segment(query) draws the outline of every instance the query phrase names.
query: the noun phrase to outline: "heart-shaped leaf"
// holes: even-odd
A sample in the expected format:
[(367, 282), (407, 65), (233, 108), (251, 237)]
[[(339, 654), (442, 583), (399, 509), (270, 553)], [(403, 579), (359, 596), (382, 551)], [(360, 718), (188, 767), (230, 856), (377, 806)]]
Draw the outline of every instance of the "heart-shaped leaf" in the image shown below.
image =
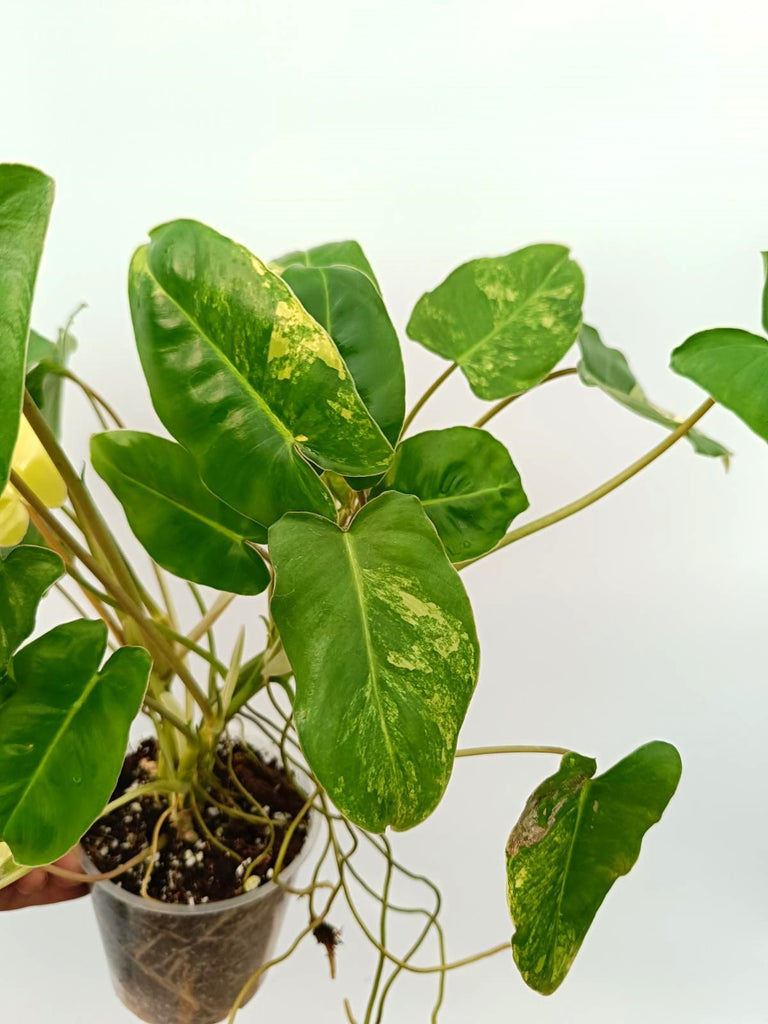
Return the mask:
[(657, 740), (641, 747), (595, 779), (596, 761), (571, 752), (563, 757), (559, 771), (542, 783), (531, 796), (507, 843), (508, 902), (516, 930), (512, 940), (513, 955), (524, 980), (534, 990), (549, 995), (562, 983), (603, 900), (618, 877), (629, 872), (639, 856), (643, 835), (660, 819), (675, 791), (681, 775), (680, 756), (672, 745)]
[(481, 429), (459, 426), (451, 428), (424, 432), (407, 439), (398, 446), (392, 465), (375, 489), (374, 494), (392, 490), (416, 495), (435, 526), (451, 560), (455, 562), (475, 557), (491, 549), (504, 535), (514, 517), (526, 509), (529, 503), (517, 471), (505, 447), (489, 433)]
[(295, 265), (284, 270), (283, 278), (312, 317), (330, 334), (351, 373), (358, 391), (370, 413), (390, 443), (395, 444), (400, 433), (405, 413), (405, 377), (399, 341), (380, 294), (370, 279), (360, 271), (346, 266), (306, 267)]
[[(644, 418), (673, 430), (678, 427), (683, 420), (663, 410), (651, 402), (635, 378), (623, 353), (604, 344), (595, 328), (584, 325), (579, 336), (581, 359), (578, 366), (579, 376), (584, 384), (597, 387), (610, 397), (631, 411)], [(717, 442), (696, 430), (690, 430), (685, 436), (698, 453), (705, 456), (722, 458), (728, 464), (731, 453)]]
[(316, 515), (289, 514), (271, 528), (269, 540), (277, 581), (271, 609), (296, 679), (295, 719), (302, 746), (315, 774), (337, 806), (354, 822), (373, 832), (408, 829), (426, 818), (439, 802), (450, 776), (458, 733), (475, 686), (478, 664), (478, 647), (472, 612), (466, 593), (418, 499), (390, 492), (365, 505), (346, 532)]
[(478, 398), (497, 399), (525, 391), (541, 381), (556, 365), (576, 340), (580, 327), (584, 284), (582, 272), (564, 246), (545, 244), (528, 247), (503, 257), (473, 260), (455, 269), (441, 285), (418, 300), (406, 329), (409, 336), (431, 350), (459, 365)]
[(5, 669), (10, 658), (19, 646), (33, 632), (38, 604), (46, 592), (63, 575), (64, 565), (58, 555), (47, 549), (29, 546), (14, 548), (5, 559), (0, 559), (0, 676)]
[(674, 371), (692, 380), (710, 394), (713, 399), (732, 411), (763, 439), (768, 441), (768, 339), (736, 328), (718, 328), (697, 333), (689, 338), (672, 353), (671, 367)]
[(176, 221), (154, 230), (151, 243), (139, 249), (132, 262), (129, 284), (132, 314), (140, 356), (156, 410), (167, 429), (194, 457), (202, 479), (213, 492), (248, 517), (268, 526), (287, 510), (313, 510), (332, 517), (335, 512), (329, 494), (308, 461), (343, 474), (373, 475), (384, 470), (393, 452), (357, 392), (349, 371), (332, 339), (306, 312), (285, 283), (245, 249), (196, 221)]
[(210, 492), (200, 481), (194, 461), (187, 451), (171, 441), (145, 433), (126, 431), (115, 431), (94, 436), (91, 441), (91, 459), (95, 470), (107, 483), (122, 505), (134, 534), (157, 563), (176, 575), (226, 592), (250, 595), (262, 592), (269, 583), (269, 571), (258, 553), (248, 542), (266, 542), (266, 529), (241, 515)]
[(38, 170), (20, 165), (4, 164), (0, 166), (0, 493), (7, 483), (20, 420), (31, 307), (36, 278), (54, 195), (54, 183)]
[(99, 669), (106, 646), (106, 629), (100, 621), (81, 620), (56, 627), (15, 654), (11, 667), (18, 687), (0, 708), (0, 838), (8, 844), (17, 863), (30, 866), (46, 864), (63, 855), (76, 843), (101, 812), (117, 780), (126, 749), (129, 726), (141, 706), (152, 660), (142, 648), (121, 648)]
[(327, 243), (305, 250), (293, 251), (271, 262), (269, 267), (281, 272), (292, 266), (316, 267), (345, 266), (356, 269), (366, 275), (380, 293), (380, 288), (373, 270), (359, 243), (352, 240)]

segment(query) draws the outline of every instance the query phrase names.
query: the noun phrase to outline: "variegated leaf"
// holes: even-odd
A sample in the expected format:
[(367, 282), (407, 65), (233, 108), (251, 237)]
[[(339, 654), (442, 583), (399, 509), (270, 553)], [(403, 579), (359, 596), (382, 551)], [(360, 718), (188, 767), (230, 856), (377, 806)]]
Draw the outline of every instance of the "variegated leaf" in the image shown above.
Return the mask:
[(563, 246), (546, 244), (527, 247), (503, 257), (473, 260), (459, 267), (441, 284), (418, 301), (406, 329), (409, 336), (431, 350), (459, 365), (477, 396), (484, 399), (498, 399), (530, 389), (548, 374), (575, 342), (580, 328), (584, 284), (582, 272)]
[(571, 752), (563, 757), (559, 771), (536, 788), (510, 835), (507, 847), (508, 902), (516, 930), (512, 940), (513, 954), (524, 981), (539, 993), (550, 994), (562, 983), (599, 908), (617, 878), (629, 872), (639, 856), (643, 835), (660, 819), (675, 791), (682, 773), (679, 753), (668, 743), (656, 741), (641, 747), (595, 779), (596, 761)]
[(358, 391), (369, 411), (391, 444), (396, 444), (403, 423), (405, 408), (405, 377), (399, 339), (375, 284), (363, 272), (348, 266), (311, 267), (294, 265), (287, 267), (282, 276), (306, 309), (333, 339), (351, 373)]
[(304, 514), (288, 515), (271, 528), (269, 539), (277, 580), (271, 609), (296, 678), (295, 719), (303, 749), (317, 777), (338, 807), (353, 821), (372, 832), (407, 829), (423, 821), (439, 802), (450, 776), (459, 731), (477, 679), (478, 647), (470, 603), (433, 527), (416, 497), (390, 492), (365, 505), (346, 532), (320, 517)]
[(310, 510), (333, 516), (332, 499), (308, 461), (343, 474), (372, 475), (385, 469), (393, 451), (361, 400), (349, 371), (331, 337), (306, 312), (286, 284), (244, 248), (196, 221), (175, 221), (153, 231), (150, 244), (137, 250), (129, 273), (131, 306), (139, 351), (156, 411), (169, 431), (195, 457), (203, 481), (219, 497), (250, 518), (268, 526), (287, 510)]

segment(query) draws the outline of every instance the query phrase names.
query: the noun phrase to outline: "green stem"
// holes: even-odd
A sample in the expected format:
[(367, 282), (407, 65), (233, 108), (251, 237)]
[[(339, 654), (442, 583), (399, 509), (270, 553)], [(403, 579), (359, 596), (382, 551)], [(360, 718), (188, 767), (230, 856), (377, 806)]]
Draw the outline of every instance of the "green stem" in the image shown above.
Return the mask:
[(161, 597), (170, 624), (174, 629), (178, 628), (178, 621), (172, 597), (164, 571), (153, 559), (150, 559), (151, 567), (156, 580)]
[(465, 748), (456, 751), (455, 758), (490, 755), (496, 754), (539, 753), (563, 756), (569, 753), (569, 749), (556, 746), (505, 745), (503, 746), (496, 746)]
[[(476, 428), (482, 427), (504, 409), (523, 395), (534, 388), (530, 388), (528, 391), (518, 392), (500, 401), (491, 408), (472, 425)], [(544, 378), (533, 387), (535, 388), (550, 381), (578, 373), (578, 369), (574, 367), (554, 371)]]
[(216, 599), (209, 610), (187, 636), (188, 640), (195, 642), (208, 632), (211, 627), (235, 599), (236, 595), (228, 593), (221, 593)]
[(92, 548), (95, 557), (100, 549), (113, 575), (123, 588), (137, 603), (141, 602), (141, 595), (110, 532), (106, 527), (87, 490), (57, 440), (53, 432), (35, 404), (30, 394), (26, 390), (23, 407), (24, 415), (64, 481), (76, 513)]
[(510, 950), (510, 943), (507, 941), (491, 948), (455, 961), (426, 967), (419, 967), (411, 964), (397, 957), (383, 947), (370, 931), (362, 917), (353, 900), (344, 876), (344, 871), (341, 861), (341, 852), (331, 826), (332, 841), (339, 865), (341, 883), (347, 904), (358, 926), (368, 941), (388, 960), (392, 963), (411, 973), (420, 974), (427, 974), (444, 973), (479, 961), (501, 952)]
[[(217, 688), (217, 669), (211, 661), (208, 680), (208, 698), (212, 705), (219, 703), (219, 696)], [(190, 592), (198, 608), (200, 615), (204, 617), (208, 611), (207, 607), (198, 587), (193, 583), (189, 582), (188, 585)], [(216, 659), (216, 650), (215, 635), (213, 629), (209, 628), (206, 633), (209, 652), (212, 658)]]
[(207, 650), (191, 640), (185, 635), (181, 633), (162, 622), (155, 622), (153, 626), (169, 638), (174, 640), (181, 646), (195, 654), (208, 663), (217, 670), (220, 675), (226, 676), (227, 672), (227, 667)]
[(162, 718), (171, 724), (190, 741), (195, 742), (197, 737), (190, 725), (155, 698), (151, 694), (147, 693), (144, 698), (144, 704)]
[(136, 624), (143, 636), (151, 653), (158, 655), (170, 667), (190, 693), (200, 708), (206, 721), (213, 721), (213, 713), (205, 695), (177, 655), (172, 645), (166, 642), (157, 625), (146, 619), (141, 608), (114, 578), (110, 577), (96, 559), (62, 526), (18, 475), (12, 471), (11, 481), (26, 503), (32, 507), (43, 522), (72, 552), (116, 600), (119, 606)]
[(590, 506), (613, 491), (639, 473), (686, 435), (691, 429), (715, 404), (713, 399), (709, 398), (661, 442), (638, 460), (594, 490), (553, 512), (511, 531), (493, 548), (483, 554), (456, 564), (456, 568), (460, 570), (505, 547), (521, 539), (550, 526)]
[(100, 816), (105, 817), (113, 811), (135, 800), (148, 795), (167, 793), (183, 793), (187, 791), (187, 787), (180, 783), (166, 781), (164, 782), (152, 782), (141, 785), (127, 791), (106, 805)]
[(427, 402), (438, 389), (450, 376), (457, 369), (458, 364), (454, 362), (433, 382), (415, 404), (405, 419), (403, 425), (400, 436), (403, 437), (417, 415)]
[[(390, 843), (385, 839), (387, 853), (384, 885), (381, 900), (380, 923), (380, 934), (379, 939), (382, 950), (386, 948), (387, 932), (386, 927), (389, 904), (389, 897), (393, 868)], [(370, 1024), (375, 1006), (386, 960), (385, 956), (380, 950), (376, 970), (364, 1019), (364, 1024)]]
[(101, 418), (99, 407), (105, 411), (118, 429), (125, 429), (125, 424), (109, 403), (83, 380), (66, 367), (60, 366), (50, 366), (50, 372), (67, 379), (79, 387), (90, 403), (102, 423), (105, 430), (108, 428)]

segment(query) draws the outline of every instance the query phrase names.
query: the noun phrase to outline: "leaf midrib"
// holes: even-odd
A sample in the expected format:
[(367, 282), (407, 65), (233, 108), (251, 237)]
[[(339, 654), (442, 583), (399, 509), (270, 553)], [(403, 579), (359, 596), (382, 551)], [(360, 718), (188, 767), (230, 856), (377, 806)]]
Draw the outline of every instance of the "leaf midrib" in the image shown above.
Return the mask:
[(562, 918), (562, 905), (568, 880), (568, 876), (589, 790), (591, 786), (592, 780), (587, 778), (584, 783), (579, 796), (576, 818), (566, 860), (562, 874), (562, 879), (556, 905), (555, 924), (551, 942), (551, 952), (550, 967), (554, 969), (554, 957), (556, 952), (559, 929)]
[(253, 397), (257, 403), (267, 415), (283, 438), (287, 441), (286, 447), (295, 453), (299, 445), (293, 433), (251, 383), (234, 364), (229, 357), (202, 327), (199, 323), (188, 311), (168, 290), (159, 280), (150, 265), (148, 252), (145, 264), (146, 271), (157, 287), (189, 322), (199, 335), (218, 356)]
[[(298, 442), (292, 430), (277, 414), (262, 396), (188, 311), (161, 283), (150, 266), (148, 255), (145, 261), (146, 271), (154, 283), (189, 322), (210, 347), (217, 353), (220, 358), (253, 397), (274, 424), (277, 430), (287, 443), (286, 448), (295, 456), (306, 462), (312, 461), (311, 456), (319, 454), (314, 446), (304, 447), (302, 442)], [(390, 443), (368, 409), (359, 392), (350, 370), (330, 332), (318, 324), (321, 330), (325, 330), (329, 340), (334, 347), (347, 373), (347, 382), (359, 399), (362, 407), (366, 411), (371, 424), (380, 435), (392, 453)]]
[(435, 498), (423, 499), (425, 498), (419, 498), (423, 506), (430, 506), (438, 504), (458, 503), (464, 500), (471, 499), (488, 494), (500, 494), (504, 489), (514, 485), (508, 483), (504, 483), (468, 492), (463, 492), (445, 495)]
[(390, 762), (395, 773), (397, 765), (393, 744), (383, 712), (376, 666), (367, 615), (367, 605), (364, 593), (363, 582), (360, 576), (358, 565), (354, 554), (353, 541), (350, 531), (342, 532), (342, 537), (347, 554), (351, 573), (361, 617), (366, 654), (369, 670), (370, 689), (373, 694), (381, 725), (381, 729)]
[(11, 814), (6, 820), (4, 828), (5, 833), (9, 831), (13, 821), (22, 807), (31, 790), (38, 780), (53, 751), (64, 733), (82, 708), (101, 679), (101, 672), (97, 669), (88, 682), (80, 695), (65, 715), (55, 735), (49, 744), (41, 760), (21, 793)]
[[(210, 519), (166, 494), (126, 473), (121, 470), (117, 469), (118, 473), (128, 482), (154, 496), (160, 500), (219, 532), (230, 539), (241, 543), (252, 538), (248, 538), (244, 535), (231, 530), (217, 522)], [(259, 525), (254, 521), (254, 525)]]

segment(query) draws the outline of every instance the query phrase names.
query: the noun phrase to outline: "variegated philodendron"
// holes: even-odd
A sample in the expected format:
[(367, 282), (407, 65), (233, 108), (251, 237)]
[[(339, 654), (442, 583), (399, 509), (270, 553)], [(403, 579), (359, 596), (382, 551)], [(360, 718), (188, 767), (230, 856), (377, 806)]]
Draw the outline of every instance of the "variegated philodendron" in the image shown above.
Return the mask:
[[(608, 889), (635, 864), (644, 834), (663, 814), (680, 778), (680, 756), (667, 742), (648, 742), (600, 776), (594, 759), (559, 748), (456, 748), (478, 678), (480, 644), (460, 570), (583, 509), (626, 482), (685, 436), (699, 455), (728, 460), (730, 452), (695, 427), (716, 400), (768, 441), (768, 339), (734, 327), (696, 333), (673, 352), (672, 368), (707, 391), (706, 401), (686, 417), (667, 413), (648, 398), (622, 355), (581, 319), (585, 277), (565, 246), (546, 243), (463, 264), (416, 303), (406, 333), (448, 363), (407, 415), (401, 345), (374, 271), (358, 242), (339, 241), (263, 262), (241, 245), (193, 220), (178, 220), (157, 227), (129, 263), (128, 288), (136, 345), (155, 411), (171, 438), (125, 429), (113, 407), (66, 365), (75, 345), (68, 325), (54, 343), (31, 331), (32, 300), (54, 192), (51, 180), (34, 168), (3, 164), (0, 169), (0, 889), (64, 854), (102, 813), (118, 777), (131, 723), (141, 709), (151, 715), (161, 753), (152, 792), (177, 825), (212, 779), (213, 754), (226, 729), (253, 722), (279, 745), (286, 769), (300, 768), (310, 778), (306, 806), (329, 830), (308, 893), (343, 893), (379, 958), (365, 1021), (381, 1021), (391, 982), (381, 982), (384, 963), (394, 961), (393, 980), (439, 924), (431, 911), (417, 941), (404, 956), (385, 949), (392, 876), (403, 873), (385, 833), (417, 827), (439, 805), (459, 756), (530, 750), (562, 753), (561, 768), (535, 789), (506, 846), (509, 908), (516, 928), (511, 947), (524, 981), (544, 994), (560, 986)], [(567, 505), (511, 526), (539, 497), (527, 492), (508, 447), (484, 427), (522, 395), (563, 376), (580, 381), (664, 430), (654, 447), (620, 473)], [(478, 419), (411, 434), (412, 420), (456, 369), (487, 407)], [(68, 459), (58, 439), (61, 387), (66, 380), (83, 389), (103, 427), (91, 440), (89, 467)], [(130, 561), (94, 500), (96, 474), (109, 487), (154, 568), (147, 581), (142, 560)], [(39, 604), (54, 585), (74, 602), (79, 614), (32, 639)], [(383, 890), (349, 871), (353, 849), (362, 841), (384, 855), (386, 869)], [(247, 626), (228, 657), (212, 630), (237, 594)], [(379, 942), (355, 908), (353, 886), (360, 883), (382, 906)], [(194, 603), (177, 608), (165, 571), (189, 584)], [(528, 682), (488, 668), (483, 684), (517, 690)], [(465, 830), (453, 830), (451, 857), (473, 858)], [(324, 911), (311, 922), (331, 954), (335, 940)], [(477, 816), (472, 843), (498, 832), (498, 826)], [(327, 856), (336, 864), (336, 882), (318, 880)], [(500, 785), (496, 807), (513, 817)], [(768, 331), (768, 292), (763, 291), (763, 326)], [(220, 592), (207, 602), (196, 584)], [(588, 742), (603, 743), (598, 722)], [(67, 588), (81, 589), (84, 610)], [(575, 348), (579, 362), (561, 363)], [(526, 581), (511, 577), (517, 595)]]

